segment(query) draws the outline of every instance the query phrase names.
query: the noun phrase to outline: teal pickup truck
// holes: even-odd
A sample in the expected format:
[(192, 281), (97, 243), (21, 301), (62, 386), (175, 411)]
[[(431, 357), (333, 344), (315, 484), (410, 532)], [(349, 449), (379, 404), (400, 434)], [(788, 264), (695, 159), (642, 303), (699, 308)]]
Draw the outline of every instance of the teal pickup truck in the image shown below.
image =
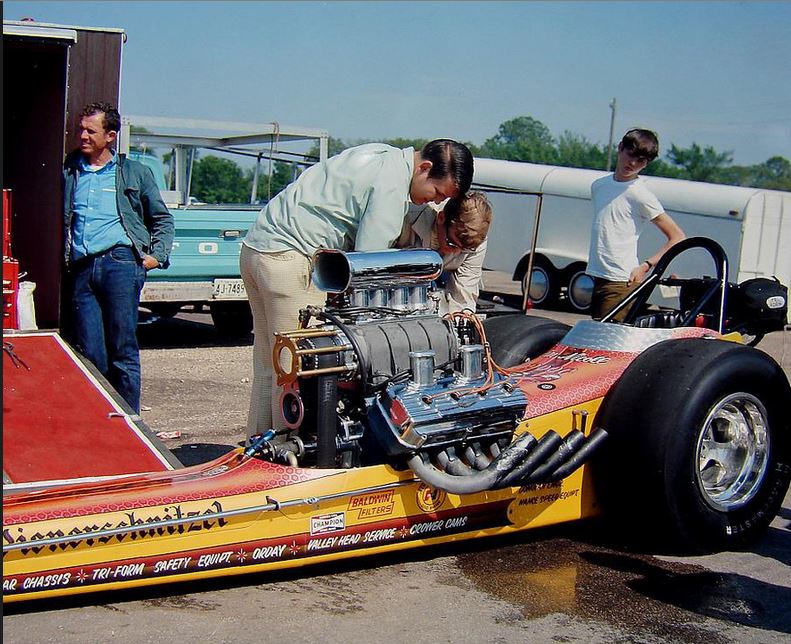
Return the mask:
[(156, 315), (164, 317), (175, 315), (184, 305), (195, 304), (207, 305), (217, 330), (224, 335), (245, 335), (252, 330), (252, 319), (244, 286), (239, 273), (239, 256), (242, 240), (259, 212), (261, 205), (215, 205), (193, 204), (181, 205), (172, 199), (172, 191), (168, 191), (163, 164), (154, 155), (130, 150), (129, 157), (139, 161), (151, 168), (168, 206), (174, 216), (176, 231), (172, 249), (170, 266), (164, 270), (154, 270), (149, 273), (141, 297), (141, 305)]
[[(252, 317), (239, 267), (239, 256), (243, 239), (262, 207), (262, 203), (240, 204), (202, 204), (189, 197), (192, 151), (199, 148), (252, 157), (258, 162), (263, 158), (282, 160), (284, 156), (277, 157), (278, 147), (282, 141), (313, 139), (319, 142), (320, 158), (326, 158), (328, 134), (322, 130), (287, 128), (272, 123), (264, 125), (235, 124), (140, 117), (126, 117), (122, 126), (121, 150), (150, 167), (175, 221), (175, 235), (169, 268), (150, 271), (141, 296), (141, 306), (162, 317), (175, 315), (186, 305), (207, 306), (218, 333), (229, 336), (246, 336), (252, 329)], [(165, 146), (172, 151), (174, 173), (172, 190), (163, 164), (157, 156), (139, 149)], [(212, 134), (174, 134), (173, 129), (212, 129)], [(244, 129), (255, 134), (215, 134), (219, 130)], [(145, 133), (130, 133), (130, 124), (145, 126)], [(172, 133), (151, 132), (148, 128), (169, 126)]]

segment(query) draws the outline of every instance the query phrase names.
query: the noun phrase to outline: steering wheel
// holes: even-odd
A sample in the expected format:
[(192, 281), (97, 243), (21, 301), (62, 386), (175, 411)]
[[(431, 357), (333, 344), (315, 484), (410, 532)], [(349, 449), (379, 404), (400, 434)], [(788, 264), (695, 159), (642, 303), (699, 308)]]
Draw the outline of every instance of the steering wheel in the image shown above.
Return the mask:
[(602, 322), (609, 322), (615, 314), (631, 303), (633, 304), (621, 324), (634, 325), (640, 313), (657, 285), (680, 286), (690, 283), (690, 280), (671, 277), (663, 278), (664, 273), (672, 261), (682, 253), (690, 249), (699, 248), (707, 251), (712, 259), (717, 277), (698, 279), (694, 281), (704, 284), (705, 288), (698, 300), (689, 311), (679, 311), (680, 321), (673, 326), (692, 326), (696, 318), (713, 298), (719, 297), (716, 330), (723, 334), (726, 302), (728, 267), (728, 259), (722, 247), (713, 239), (702, 237), (692, 237), (683, 240), (672, 247), (661, 257), (648, 277), (613, 309), (602, 318)]

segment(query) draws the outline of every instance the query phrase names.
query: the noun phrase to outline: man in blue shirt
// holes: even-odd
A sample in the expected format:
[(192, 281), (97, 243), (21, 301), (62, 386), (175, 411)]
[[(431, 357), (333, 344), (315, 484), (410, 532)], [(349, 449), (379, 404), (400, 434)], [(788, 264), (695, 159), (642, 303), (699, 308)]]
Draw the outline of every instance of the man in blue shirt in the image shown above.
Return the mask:
[(120, 128), (120, 115), (114, 107), (106, 103), (91, 103), (82, 110), (80, 124), (80, 148), (69, 154), (64, 165), (64, 218), (65, 260), (72, 282), (73, 341), (77, 349), (91, 361), (137, 414), (140, 410), (140, 360), (136, 334), (139, 300), (147, 270), (167, 266), (174, 233), (173, 217), (163, 202), (150, 169), (115, 152), (114, 147)]

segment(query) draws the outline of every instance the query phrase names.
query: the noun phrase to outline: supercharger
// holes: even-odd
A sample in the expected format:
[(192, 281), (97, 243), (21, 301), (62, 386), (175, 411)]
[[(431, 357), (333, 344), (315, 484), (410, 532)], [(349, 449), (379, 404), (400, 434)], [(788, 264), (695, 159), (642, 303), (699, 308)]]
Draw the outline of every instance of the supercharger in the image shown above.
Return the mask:
[(279, 404), (287, 430), (268, 433), (265, 450), (273, 459), (295, 464), (314, 463), (320, 467), (350, 467), (400, 458), (439, 458), (445, 469), (463, 451), (467, 462), (489, 463), (511, 442), (515, 427), (524, 414), (527, 399), (511, 377), (489, 372), (474, 313), (468, 312), (440, 317), (434, 285), (442, 270), (442, 259), (434, 250), (416, 249), (360, 253), (321, 249), (314, 255), (312, 281), (329, 296), (326, 307), (309, 307), (300, 312), (299, 329), (276, 333), (272, 358), (278, 384), (283, 388)]

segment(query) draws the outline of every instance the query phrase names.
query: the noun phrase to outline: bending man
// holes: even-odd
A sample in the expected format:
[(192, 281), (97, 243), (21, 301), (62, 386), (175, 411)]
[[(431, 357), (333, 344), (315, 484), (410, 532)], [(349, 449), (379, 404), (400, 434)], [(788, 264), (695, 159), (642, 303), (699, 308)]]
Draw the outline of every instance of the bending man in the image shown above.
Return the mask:
[(410, 202), (420, 205), (462, 195), (468, 190), (474, 172), (472, 155), (465, 145), (447, 139), (429, 142), (422, 150), (400, 149), (384, 144), (368, 144), (354, 147), (310, 168), (269, 202), (244, 240), (240, 260), (241, 271), (252, 310), (254, 323), (254, 373), (247, 427), (248, 437), (271, 428), (282, 429), (283, 423), (279, 407), (280, 392), (273, 379), (271, 359), (273, 332), (297, 327), (299, 309), (309, 304), (324, 305), (326, 295), (313, 287), (310, 280), (310, 258), (318, 248), (365, 251), (387, 249), (398, 236)]

